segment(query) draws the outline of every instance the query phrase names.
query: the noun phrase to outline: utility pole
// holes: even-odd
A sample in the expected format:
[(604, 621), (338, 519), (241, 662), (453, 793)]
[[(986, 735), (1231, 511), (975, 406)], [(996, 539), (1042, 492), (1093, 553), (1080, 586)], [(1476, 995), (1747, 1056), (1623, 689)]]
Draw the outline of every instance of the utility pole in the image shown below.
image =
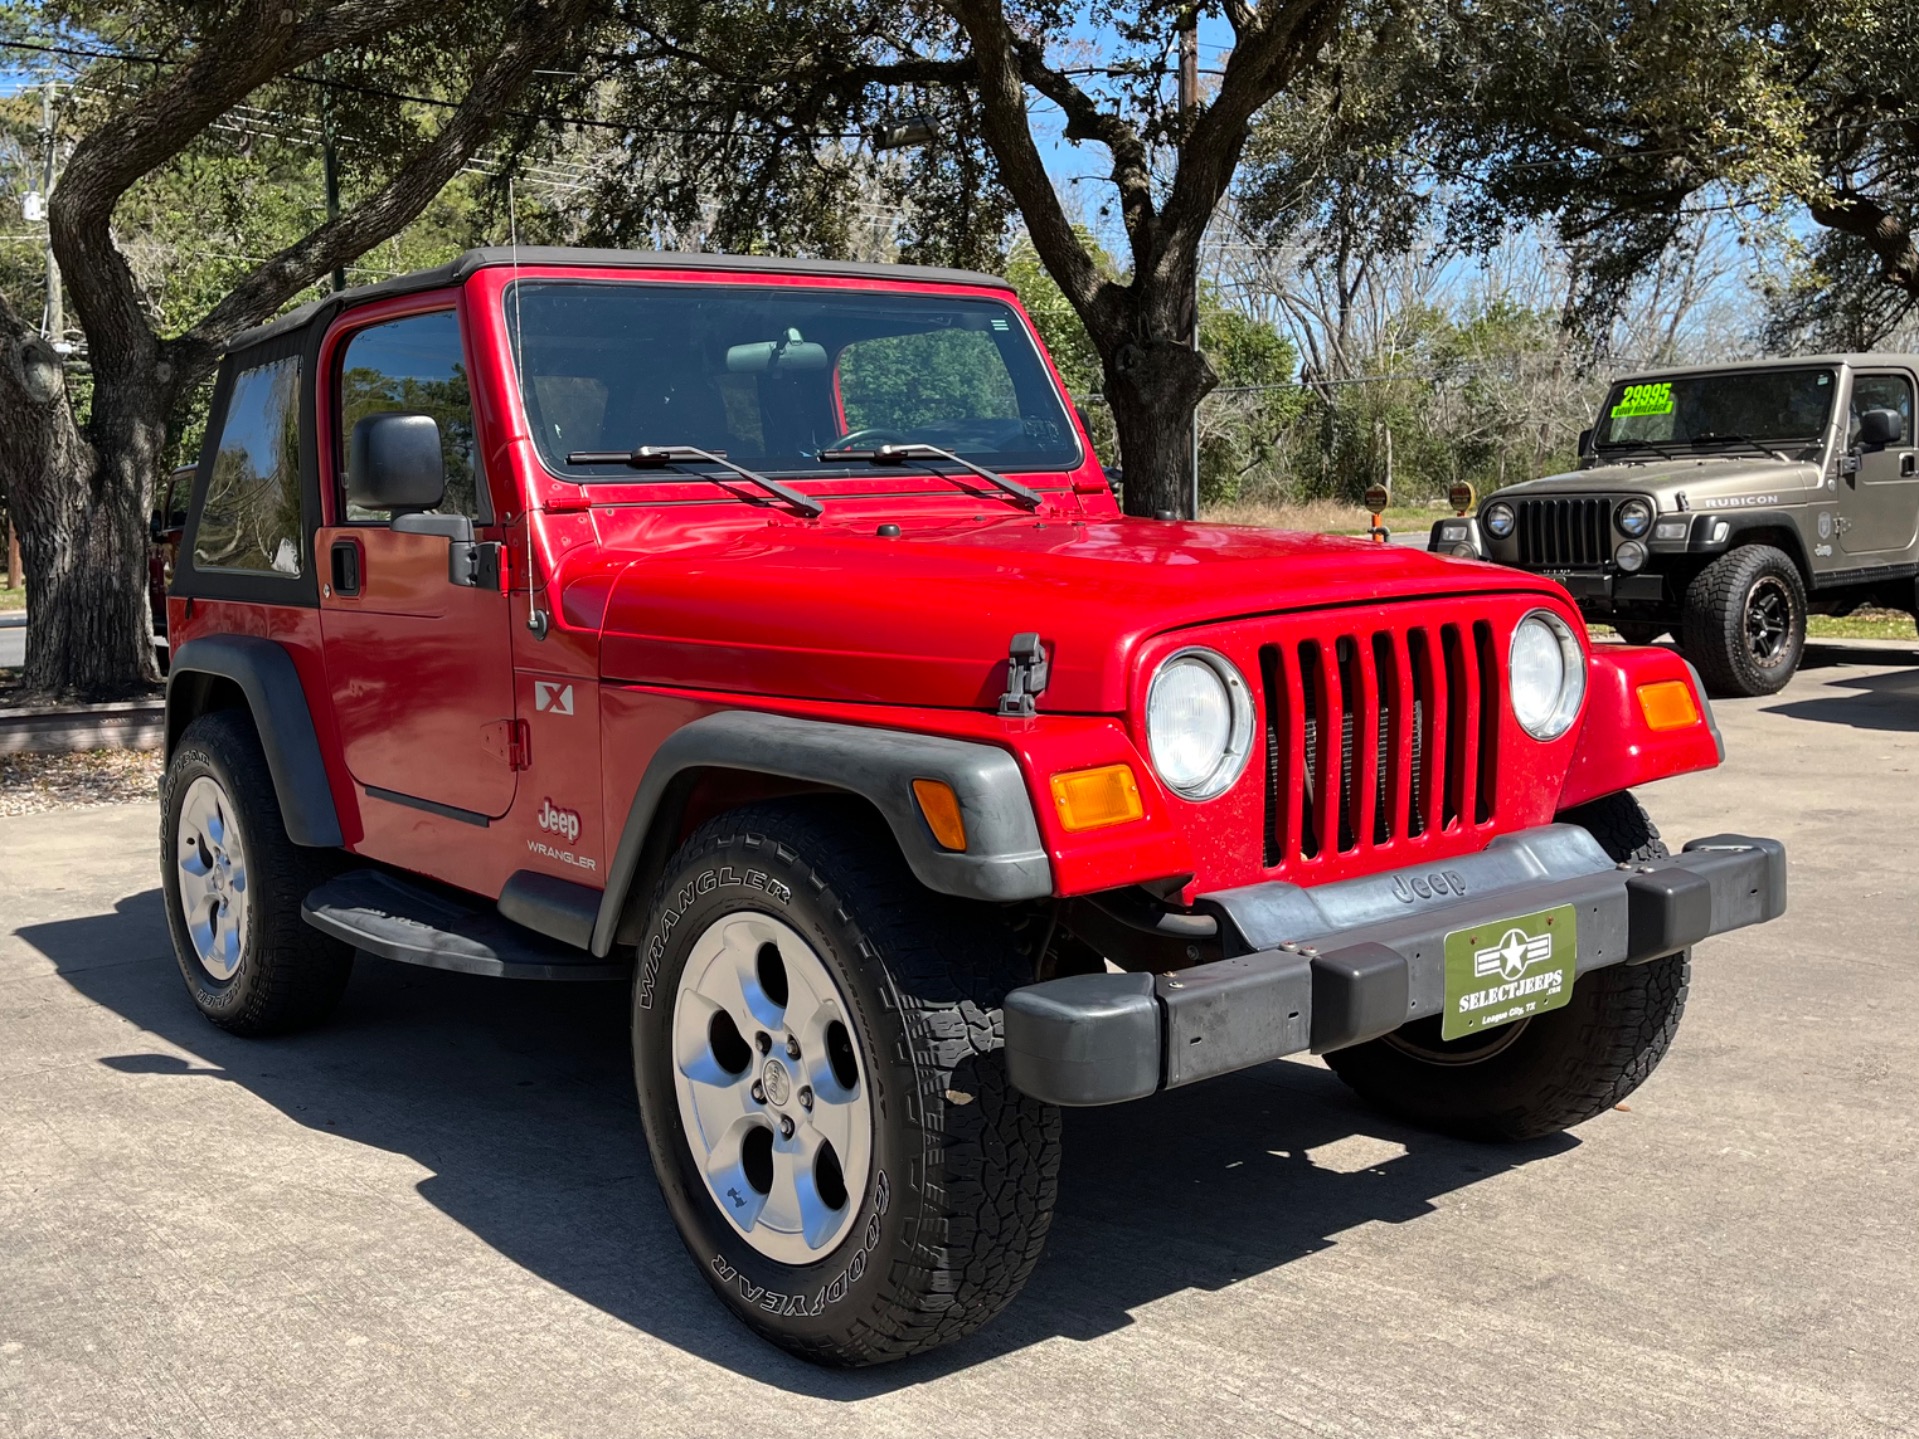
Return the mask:
[[(328, 67), (324, 56), (321, 62), (321, 109), (323, 182), (327, 220), (331, 223), (339, 218), (340, 206), (337, 160), (332, 115), (331, 87), (326, 83)], [(334, 269), (331, 275), (332, 292), (338, 294), (346, 288), (345, 269), (341, 266)]]
[(44, 335), (56, 346), (62, 345), (65, 328), (62, 288), (57, 261), (53, 246), (50, 208), (56, 177), (55, 82), (48, 80), (43, 88), (43, 204), (48, 207), (48, 233), (45, 252), (46, 294)]
[[(1198, 109), (1198, 64), (1197, 9), (1188, 9), (1181, 19), (1179, 31), (1178, 106), (1181, 115), (1188, 123)], [(1188, 518), (1197, 520), (1199, 513), (1199, 414), (1195, 404), (1190, 423), (1190, 482)], [(1183, 303), (1185, 334), (1180, 338), (1196, 351), (1199, 347), (1198, 294), (1198, 275), (1196, 262)]]

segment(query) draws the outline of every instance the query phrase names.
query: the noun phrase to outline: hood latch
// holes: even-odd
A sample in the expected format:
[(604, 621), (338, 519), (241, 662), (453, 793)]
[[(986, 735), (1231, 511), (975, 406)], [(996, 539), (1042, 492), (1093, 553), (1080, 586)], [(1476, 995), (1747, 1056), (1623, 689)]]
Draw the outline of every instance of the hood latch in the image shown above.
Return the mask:
[(1031, 717), (1037, 713), (1036, 698), (1047, 686), (1049, 675), (1049, 661), (1039, 635), (1031, 631), (1014, 635), (1011, 641), (1007, 666), (1007, 690), (999, 699), (998, 714), (1011, 717)]

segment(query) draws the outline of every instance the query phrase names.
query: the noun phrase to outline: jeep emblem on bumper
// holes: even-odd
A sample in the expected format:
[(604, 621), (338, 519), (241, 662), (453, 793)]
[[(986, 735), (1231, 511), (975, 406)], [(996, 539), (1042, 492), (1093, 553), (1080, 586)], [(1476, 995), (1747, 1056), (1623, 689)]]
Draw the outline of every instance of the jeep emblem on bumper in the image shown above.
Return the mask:
[(1447, 870), (1416, 877), (1395, 876), (1392, 891), (1395, 898), (1406, 904), (1412, 904), (1418, 901), (1453, 896), (1464, 898), (1468, 892), (1465, 878), (1457, 870)]

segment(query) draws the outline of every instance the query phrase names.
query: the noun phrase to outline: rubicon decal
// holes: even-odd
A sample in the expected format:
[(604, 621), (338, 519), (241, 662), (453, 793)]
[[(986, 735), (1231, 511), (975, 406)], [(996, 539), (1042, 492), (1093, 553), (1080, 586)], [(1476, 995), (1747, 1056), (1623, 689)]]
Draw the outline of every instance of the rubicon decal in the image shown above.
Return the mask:
[(552, 681), (536, 680), (534, 684), (535, 707), (537, 712), (548, 712), (562, 716), (574, 715), (574, 688), (572, 684), (564, 684)]
[(1570, 1001), (1576, 972), (1577, 919), (1572, 906), (1561, 907), (1448, 934), (1445, 943), (1446, 1006), (1441, 1025), (1442, 1038), (1449, 1040), (1559, 1008)]

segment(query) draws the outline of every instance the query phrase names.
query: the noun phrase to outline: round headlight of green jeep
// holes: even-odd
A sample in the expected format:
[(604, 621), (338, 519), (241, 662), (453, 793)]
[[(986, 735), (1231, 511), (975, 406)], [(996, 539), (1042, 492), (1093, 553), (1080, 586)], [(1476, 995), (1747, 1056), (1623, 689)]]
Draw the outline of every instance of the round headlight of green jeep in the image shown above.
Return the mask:
[(1480, 520), (1482, 528), (1495, 539), (1505, 539), (1513, 533), (1516, 521), (1514, 511), (1510, 505), (1496, 502), (1490, 505), (1481, 513)]
[(1621, 534), (1633, 539), (1643, 538), (1651, 528), (1654, 518), (1654, 507), (1648, 499), (1634, 497), (1626, 500), (1619, 504), (1615, 511), (1614, 522)]
[(1200, 647), (1177, 651), (1160, 665), (1150, 684), (1146, 708), (1146, 735), (1152, 762), (1162, 782), (1188, 800), (1208, 800), (1224, 792), (1240, 777), (1251, 752), (1254, 725), (1250, 694), (1243, 676), (1223, 655)]
[(1627, 574), (1636, 573), (1646, 565), (1649, 556), (1645, 545), (1635, 540), (1628, 540), (1621, 543), (1615, 551), (1614, 560), (1619, 569)]
[(1543, 741), (1559, 738), (1572, 726), (1583, 702), (1586, 678), (1584, 654), (1578, 641), (1565, 621), (1549, 611), (1535, 610), (1526, 615), (1514, 630), (1509, 651), (1508, 682), (1515, 717), (1530, 736)]

